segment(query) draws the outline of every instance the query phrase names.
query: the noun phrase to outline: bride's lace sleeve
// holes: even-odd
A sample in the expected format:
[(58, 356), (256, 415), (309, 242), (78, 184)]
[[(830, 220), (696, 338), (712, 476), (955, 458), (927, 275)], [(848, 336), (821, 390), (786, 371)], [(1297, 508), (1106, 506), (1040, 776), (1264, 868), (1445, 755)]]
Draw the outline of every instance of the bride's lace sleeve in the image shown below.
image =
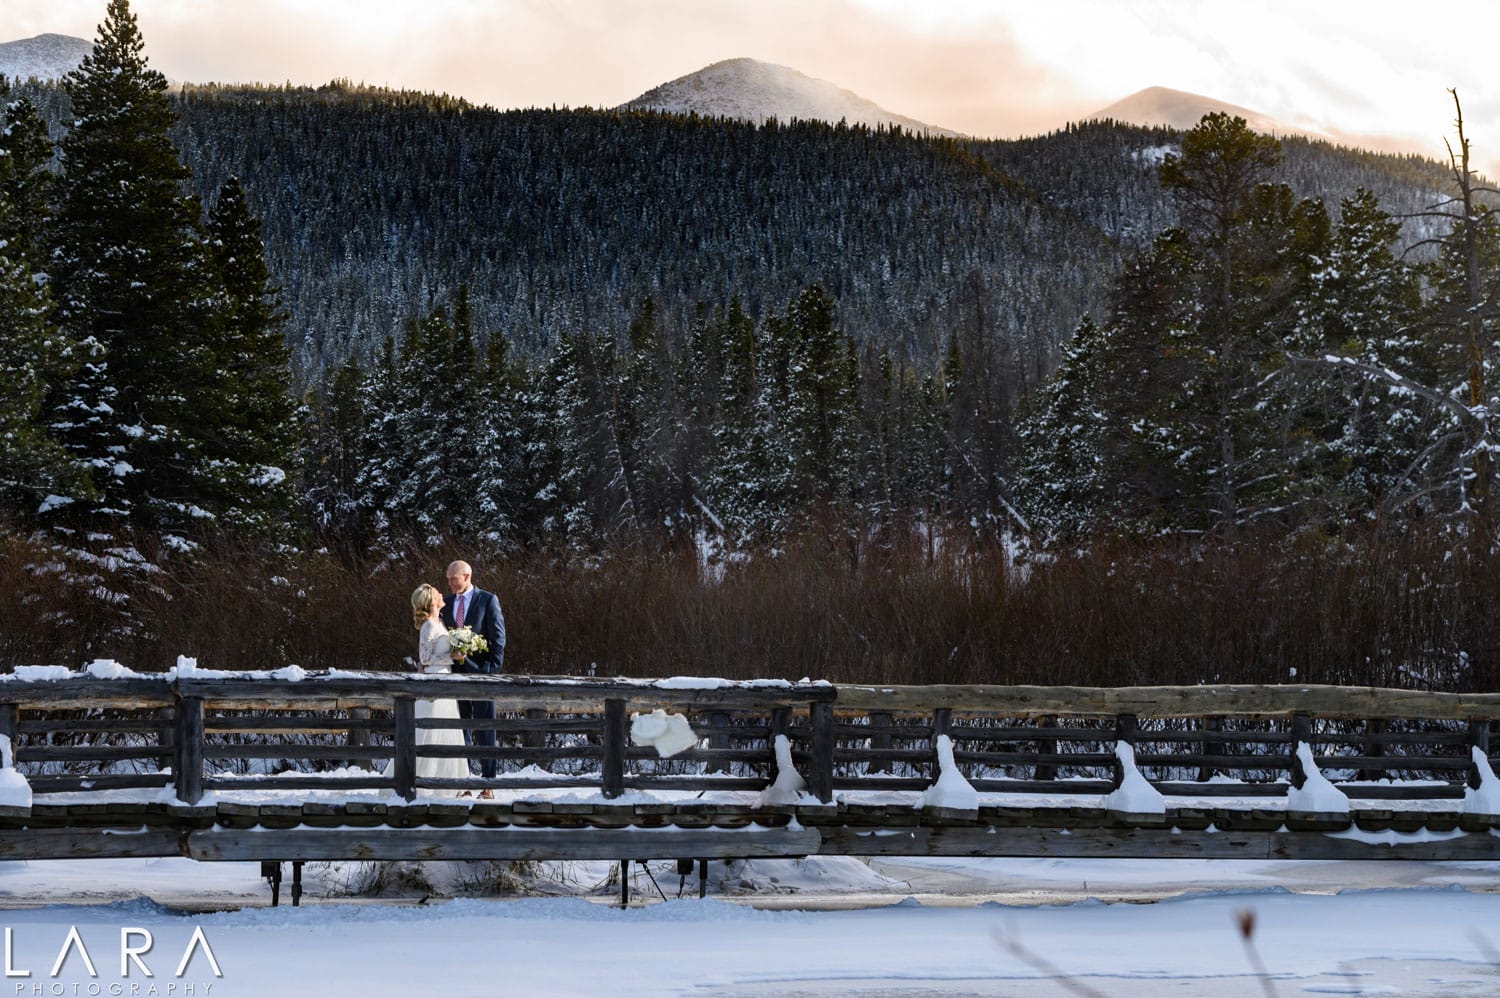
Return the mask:
[(446, 628), (425, 626), (419, 640), (420, 665), (451, 665), (451, 646)]

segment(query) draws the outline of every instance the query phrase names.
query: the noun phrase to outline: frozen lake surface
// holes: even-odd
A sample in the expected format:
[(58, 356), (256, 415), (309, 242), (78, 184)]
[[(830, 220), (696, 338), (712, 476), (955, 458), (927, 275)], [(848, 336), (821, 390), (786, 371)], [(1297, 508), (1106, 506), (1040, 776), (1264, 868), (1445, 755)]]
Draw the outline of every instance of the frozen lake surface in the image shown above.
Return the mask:
[[(375, 902), (335, 895), (358, 870), (309, 865), (305, 904), (272, 909), (256, 864), (202, 864), (175, 860), (0, 863), (0, 902), (13, 937), (12, 967), (32, 974), (5, 985), (17, 995), (99, 987), (156, 986), (156, 994), (569, 995), (877, 996), (1098, 994), (1160, 998), (1179, 995), (1495, 995), (1500, 989), (1500, 864), (1322, 863), (1231, 861), (902, 859), (866, 863), (848, 859), (710, 864), (711, 897), (699, 902), (692, 875), (682, 888), (672, 863), (651, 866), (667, 902), (638, 868), (633, 873), (639, 905), (619, 910), (609, 864), (549, 864), (528, 882), (532, 897)], [(121, 974), (121, 932), (127, 928), (152, 933), (149, 981), (132, 964)], [(75, 947), (55, 977), (48, 974), (73, 925), (98, 971), (92, 978)], [(171, 973), (200, 928), (223, 976), (197, 951), (180, 977)], [(1255, 925), (1248, 949), (1239, 927), (1248, 913)]]

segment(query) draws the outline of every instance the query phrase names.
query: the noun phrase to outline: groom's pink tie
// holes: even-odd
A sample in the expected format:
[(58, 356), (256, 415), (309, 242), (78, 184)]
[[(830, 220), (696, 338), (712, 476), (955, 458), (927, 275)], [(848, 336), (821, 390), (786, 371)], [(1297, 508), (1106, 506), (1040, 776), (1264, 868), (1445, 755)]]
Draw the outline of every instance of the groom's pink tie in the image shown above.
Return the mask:
[(455, 613), (455, 627), (463, 627), (464, 615), (465, 595), (460, 595), (456, 598)]

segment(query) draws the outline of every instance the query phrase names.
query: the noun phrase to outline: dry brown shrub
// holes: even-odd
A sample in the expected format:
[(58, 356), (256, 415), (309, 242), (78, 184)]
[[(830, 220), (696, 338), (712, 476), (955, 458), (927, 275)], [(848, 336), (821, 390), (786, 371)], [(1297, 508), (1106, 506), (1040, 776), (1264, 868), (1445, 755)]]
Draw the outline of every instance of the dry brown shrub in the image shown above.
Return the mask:
[(475, 564), (476, 583), (500, 594), (508, 625), (507, 671), (541, 674), (816, 679), (850, 682), (1123, 685), (1213, 682), (1303, 682), (1493, 690), (1500, 647), (1500, 558), (1466, 554), (1466, 538), (1436, 525), (1425, 530), (1243, 535), (1233, 542), (1189, 538), (1097, 540), (1090, 549), (1017, 559), (999, 544), (851, 541), (849, 533), (825, 528), (705, 573), (693, 553), (628, 550), (587, 557), (542, 551), (503, 555), (454, 544), (412, 548), (360, 564), (317, 553), (271, 553), (220, 539), (190, 556), (145, 552), (167, 569), (109, 581), (128, 590), (123, 608), (101, 598), (98, 578), (46, 570), (61, 560), (41, 544), (12, 535), (0, 537), (0, 664), (57, 663), (76, 666), (95, 657), (116, 658), (143, 672), (168, 667), (182, 654), (215, 668), (399, 669), (415, 647), (408, 597), (420, 581), (443, 586), (445, 564), (460, 556)]

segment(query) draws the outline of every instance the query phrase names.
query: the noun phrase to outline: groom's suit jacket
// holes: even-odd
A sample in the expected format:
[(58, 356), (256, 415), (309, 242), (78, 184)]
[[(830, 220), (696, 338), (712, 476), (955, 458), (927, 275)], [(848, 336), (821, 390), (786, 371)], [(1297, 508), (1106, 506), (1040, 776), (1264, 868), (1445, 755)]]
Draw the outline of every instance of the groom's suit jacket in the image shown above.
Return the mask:
[[(495, 594), (473, 587), (464, 596), (466, 601), (464, 625), (485, 638), (489, 646), (488, 652), (471, 655), (462, 663), (454, 662), (454, 672), (497, 674), (502, 672), (506, 639), (505, 623), (500, 604)], [(458, 596), (449, 596), (439, 615), (445, 626), (452, 630), (455, 626), (454, 612)]]

